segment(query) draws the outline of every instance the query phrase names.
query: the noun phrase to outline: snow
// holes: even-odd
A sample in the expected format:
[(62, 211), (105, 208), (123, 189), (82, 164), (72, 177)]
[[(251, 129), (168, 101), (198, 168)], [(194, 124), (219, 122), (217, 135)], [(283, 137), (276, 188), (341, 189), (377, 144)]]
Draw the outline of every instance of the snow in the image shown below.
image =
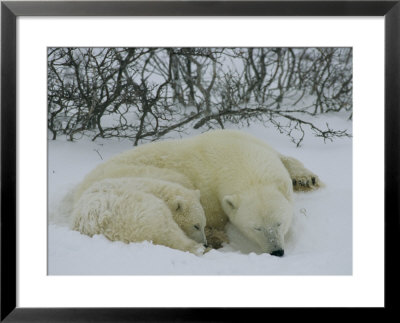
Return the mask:
[[(132, 143), (126, 140), (100, 140), (93, 142), (85, 137), (75, 142), (71, 142), (61, 139), (48, 142), (48, 191), (49, 215), (48, 238), (48, 275), (55, 275), (352, 275), (352, 138), (338, 138), (332, 142), (313, 137), (309, 132), (298, 149), (287, 137), (278, 133), (272, 126), (268, 128), (260, 124), (253, 124), (248, 128), (241, 129), (266, 141), (280, 152), (298, 159), (308, 168), (318, 175), (327, 187), (309, 193), (295, 193), (295, 212), (292, 226), (286, 238), (285, 257), (277, 257), (266, 254), (257, 254), (251, 244), (232, 227), (228, 225), (228, 234), (232, 242), (219, 250), (212, 250), (202, 256), (195, 255), (146, 242), (125, 244), (121, 242), (112, 242), (100, 235), (91, 238), (70, 229), (60, 221), (55, 221), (61, 200), (83, 177), (87, 173), (98, 164), (127, 149), (132, 149)], [(322, 125), (327, 120), (333, 129), (348, 129), (351, 134), (352, 123), (343, 117), (332, 115), (319, 119)], [(200, 133), (196, 131), (189, 135)]]

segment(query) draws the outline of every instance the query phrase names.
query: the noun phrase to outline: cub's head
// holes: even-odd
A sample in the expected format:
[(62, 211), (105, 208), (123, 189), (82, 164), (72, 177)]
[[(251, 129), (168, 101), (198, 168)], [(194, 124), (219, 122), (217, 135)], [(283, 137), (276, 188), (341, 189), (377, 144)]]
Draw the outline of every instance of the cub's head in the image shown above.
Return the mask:
[(182, 187), (177, 195), (176, 195), (167, 203), (169, 206), (175, 220), (179, 226), (185, 233), (190, 238), (207, 246), (207, 242), (204, 230), (206, 225), (206, 217), (202, 206), (200, 203), (200, 191), (187, 189)]
[(289, 229), (292, 220), (293, 212), (292, 202), (279, 190), (274, 187), (264, 187), (256, 186), (249, 190), (236, 194), (224, 196), (222, 200), (222, 207), (232, 224), (236, 227), (250, 240), (254, 242), (266, 253), (277, 256), (283, 256), (284, 252), (284, 237)]

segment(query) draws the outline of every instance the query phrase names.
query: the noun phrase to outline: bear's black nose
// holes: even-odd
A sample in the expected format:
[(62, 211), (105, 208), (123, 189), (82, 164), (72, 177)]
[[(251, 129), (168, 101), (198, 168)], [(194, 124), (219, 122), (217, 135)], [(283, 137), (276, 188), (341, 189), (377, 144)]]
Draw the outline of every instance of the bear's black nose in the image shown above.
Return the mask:
[(281, 257), (284, 255), (284, 251), (283, 249), (279, 249), (277, 250), (276, 250), (272, 252), (271, 251), (271, 255)]

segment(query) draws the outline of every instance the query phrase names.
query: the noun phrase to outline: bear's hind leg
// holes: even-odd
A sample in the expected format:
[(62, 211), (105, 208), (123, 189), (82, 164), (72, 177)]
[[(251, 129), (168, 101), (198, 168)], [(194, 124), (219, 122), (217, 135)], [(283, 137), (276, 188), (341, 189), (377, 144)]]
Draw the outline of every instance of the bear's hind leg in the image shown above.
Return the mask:
[(301, 162), (294, 158), (280, 155), (280, 159), (288, 171), (293, 183), (293, 191), (309, 191), (317, 189), (324, 186), (320, 180), (318, 176), (306, 168), (304, 166)]

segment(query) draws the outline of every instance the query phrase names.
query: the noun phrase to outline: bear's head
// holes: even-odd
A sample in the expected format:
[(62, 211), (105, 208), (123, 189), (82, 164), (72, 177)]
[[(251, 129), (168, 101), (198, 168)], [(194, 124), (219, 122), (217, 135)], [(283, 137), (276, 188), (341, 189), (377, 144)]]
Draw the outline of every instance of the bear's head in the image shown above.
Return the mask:
[(179, 191), (179, 195), (174, 196), (168, 203), (175, 221), (188, 237), (204, 245), (208, 245), (205, 234), (206, 218), (202, 205), (200, 203), (200, 191), (183, 188)]
[(248, 190), (230, 195), (225, 195), (222, 199), (222, 207), (232, 224), (243, 234), (249, 239), (257, 244), (263, 252), (278, 256), (283, 256), (284, 252), (284, 237), (289, 229), (292, 220), (293, 212), (293, 208), (290, 195), (285, 194), (275, 187), (265, 186), (256, 186)]

